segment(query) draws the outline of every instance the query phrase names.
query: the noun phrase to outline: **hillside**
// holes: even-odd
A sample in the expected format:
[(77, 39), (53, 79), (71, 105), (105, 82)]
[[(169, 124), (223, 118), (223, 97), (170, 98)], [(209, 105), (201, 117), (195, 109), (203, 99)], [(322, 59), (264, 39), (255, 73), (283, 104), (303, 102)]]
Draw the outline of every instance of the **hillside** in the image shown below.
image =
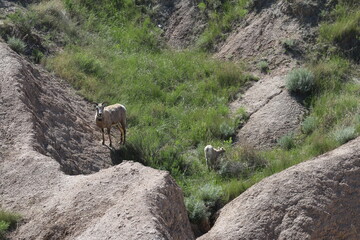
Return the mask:
[[(127, 239), (192, 239), (192, 234), (184, 206), (182, 192), (168, 173), (149, 168), (133, 162), (124, 162), (118, 166), (109, 168), (111, 159), (108, 149), (99, 144), (100, 136), (94, 131), (89, 114), (89, 103), (78, 97), (68, 85), (39, 71), (32, 65), (9, 49), (4, 43), (0, 43), (1, 68), (1, 93), (2, 113), (1, 124), (8, 127), (1, 132), (1, 150), (0, 187), (2, 195), (0, 205), (5, 208), (20, 212), (23, 218), (21, 226), (13, 233), (13, 239), (82, 239), (117, 238), (126, 236)], [(47, 115), (57, 114), (56, 121)], [(90, 175), (78, 175), (82, 173), (96, 172)], [(65, 151), (69, 155), (57, 153)], [(108, 168), (99, 172), (99, 168)], [(77, 174), (77, 176), (70, 176), (66, 174)], [(69, 154), (74, 150), (77, 154)], [(56, 131), (59, 127), (63, 131)], [(60, 123), (68, 126), (59, 126)], [(52, 139), (57, 139), (54, 144)]]
[[(134, 239), (191, 239), (207, 232), (201, 239), (282, 238), (299, 236), (320, 239), (328, 234), (329, 226), (343, 218), (344, 212), (336, 210), (333, 205), (343, 204), (348, 209), (354, 207), (353, 199), (358, 197), (356, 177), (346, 178), (357, 171), (357, 139), (340, 147), (360, 134), (359, 60), (360, 6), (356, 1), (296, 0), (193, 1), (189, 0), (167, 1), (105, 1), (99, 6), (92, 0), (68, 0), (64, 1), (1, 1), (0, 6), (0, 40), (1, 102), (0, 118), (2, 125), (0, 151), (1, 162), (0, 207), (22, 214), (23, 219), (9, 237), (16, 239), (97, 239), (107, 237)], [(128, 134), (126, 145), (104, 146), (100, 143), (101, 134), (93, 122), (93, 102), (123, 103), (127, 109)], [(208, 144), (227, 149), (214, 170), (207, 169), (203, 149)], [(344, 238), (344, 229), (333, 227), (333, 236)], [(341, 225), (346, 226), (352, 221), (358, 227), (352, 215)], [(310, 222), (324, 222), (315, 230)], [(277, 221), (270, 224), (266, 220), (273, 219), (274, 209)], [(348, 235), (352, 240), (357, 238), (355, 230)], [(295, 219), (306, 219), (305, 223), (294, 224)], [(113, 138), (119, 138), (118, 133), (112, 129)], [(334, 213), (333, 218), (327, 218), (326, 212)], [(340, 169), (343, 176), (335, 173)]]

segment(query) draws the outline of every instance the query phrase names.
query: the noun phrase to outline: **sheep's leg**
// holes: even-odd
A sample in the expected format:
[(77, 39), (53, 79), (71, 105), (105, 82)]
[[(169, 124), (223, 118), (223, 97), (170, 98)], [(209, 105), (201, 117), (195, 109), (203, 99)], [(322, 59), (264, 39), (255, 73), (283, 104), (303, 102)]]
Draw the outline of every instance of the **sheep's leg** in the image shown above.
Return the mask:
[(123, 140), (123, 144), (125, 144), (126, 140), (126, 119), (122, 119), (120, 122), (123, 135), (122, 136)]
[(123, 144), (127, 143), (126, 142), (126, 128), (125, 127), (121, 128), (123, 129), (123, 135), (124, 133), (123, 138)]
[(117, 125), (121, 135), (120, 140), (120, 144), (125, 144), (126, 138), (126, 129), (122, 123), (121, 123), (117, 124)]
[(103, 138), (102, 145), (106, 144), (105, 143), (104, 130), (105, 129), (101, 128), (102, 134), (102, 140)]
[(107, 128), (107, 132), (109, 137), (110, 145), (109, 145), (111, 148), (112, 144), (111, 137), (110, 133), (111, 127), (109, 128)]
[(119, 123), (117, 124), (116, 125), (116, 126), (120, 132), (120, 139), (119, 144), (123, 143), (122, 142), (123, 134), (122, 129), (120, 123)]

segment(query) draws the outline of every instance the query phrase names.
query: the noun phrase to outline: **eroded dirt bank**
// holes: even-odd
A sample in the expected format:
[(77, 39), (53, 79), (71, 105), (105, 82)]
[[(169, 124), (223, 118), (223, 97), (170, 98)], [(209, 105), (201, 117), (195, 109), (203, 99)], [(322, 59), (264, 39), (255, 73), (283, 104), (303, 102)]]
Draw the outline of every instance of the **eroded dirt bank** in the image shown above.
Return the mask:
[(221, 209), (220, 214), (213, 228), (206, 234), (199, 238), (199, 240), (232, 239), (342, 239), (359, 239), (360, 219), (360, 208), (358, 203), (360, 196), (360, 138), (357, 139), (317, 158), (304, 162), (265, 179), (252, 187)]
[[(91, 106), (64, 83), (37, 69), (11, 50), (5, 44), (0, 42), (0, 165), (0, 204), (3, 208), (18, 212), (23, 216), (24, 220), (10, 237), (14, 239), (192, 239), (193, 237), (184, 204), (181, 190), (167, 172), (155, 170), (133, 162), (126, 161), (115, 167), (111, 167), (110, 150), (99, 143), (100, 137), (92, 126), (92, 113)], [(74, 177), (66, 174), (81, 174)], [(83, 173), (94, 173), (89, 175), (80, 175)]]

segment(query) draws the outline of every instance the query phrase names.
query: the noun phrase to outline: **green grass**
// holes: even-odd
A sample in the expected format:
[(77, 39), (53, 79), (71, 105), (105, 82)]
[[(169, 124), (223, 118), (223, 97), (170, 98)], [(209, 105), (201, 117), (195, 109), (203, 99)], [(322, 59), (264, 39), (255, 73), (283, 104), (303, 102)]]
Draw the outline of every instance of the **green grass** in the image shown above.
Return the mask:
[(6, 239), (5, 236), (7, 231), (14, 227), (17, 222), (21, 219), (20, 215), (16, 214), (0, 209), (0, 239)]
[(266, 73), (268, 73), (269, 69), (269, 65), (267, 61), (261, 61), (257, 64), (259, 65), (257, 65), (261, 72)]
[(14, 37), (10, 37), (7, 42), (11, 49), (13, 49), (15, 52), (20, 53), (24, 53), (24, 52), (26, 48), (26, 44), (20, 39)]
[(213, 51), (217, 43), (225, 39), (227, 33), (229, 33), (232, 29), (234, 24), (244, 17), (248, 12), (247, 8), (251, 2), (250, 0), (227, 0), (223, 1), (213, 0), (205, 0), (200, 2), (198, 6), (201, 12), (206, 14), (208, 22), (208, 26), (199, 38), (197, 42), (197, 46), (206, 52)]
[(355, 1), (339, 1), (339, 3), (334, 10), (331, 11), (328, 15), (329, 21), (323, 23), (320, 27), (320, 40), (326, 43), (335, 45), (338, 48), (337, 53), (342, 55), (353, 59), (356, 61), (360, 61), (359, 52), (360, 54), (360, 3)]
[[(15, 22), (22, 23), (25, 30), (30, 32), (34, 28), (46, 30), (46, 26), (51, 26), (49, 41), (57, 41), (55, 33), (65, 34), (64, 50), (53, 56), (44, 58), (39, 52), (34, 54), (34, 58), (42, 61), (50, 69), (63, 78), (69, 81), (83, 96), (92, 101), (118, 102), (124, 104), (128, 111), (128, 133), (127, 144), (118, 150), (118, 156), (123, 159), (132, 159), (152, 167), (169, 171), (183, 190), (190, 219), (194, 222), (200, 222), (207, 218), (219, 208), (262, 179), (296, 164), (333, 149), (360, 134), (359, 86), (349, 80), (352, 63), (343, 56), (329, 52), (322, 57), (309, 63), (305, 73), (295, 74), (296, 91), (311, 92), (304, 101), (310, 112), (302, 124), (302, 130), (285, 139), (282, 147), (260, 152), (246, 146), (234, 148), (232, 142), (236, 129), (250, 118), (244, 109), (240, 109), (234, 117), (230, 117), (228, 104), (248, 81), (256, 79), (245, 73), (243, 64), (213, 60), (207, 53), (192, 50), (172, 51), (165, 48), (160, 36), (161, 32), (150, 20), (151, 10), (146, 6), (147, 1), (114, 1), (106, 0), (97, 5), (93, 0), (65, 0), (63, 5), (56, 5), (54, 0), (42, 6), (33, 5), (32, 15), (26, 16), (17, 13), (11, 17)], [(202, 50), (211, 51), (231, 28), (232, 24), (245, 15), (248, 1), (226, 1), (219, 5), (217, 0), (199, 2), (198, 6), (203, 14), (208, 14), (209, 24), (197, 44)], [(206, 168), (203, 147), (208, 144), (225, 148), (226, 152), (217, 171), (210, 171)], [(63, 17), (58, 10), (66, 7), (70, 17)], [(336, 24), (336, 17), (332, 17), (331, 24)], [(33, 18), (33, 22), (25, 21)]]
[(293, 69), (287, 76), (286, 79), (286, 88), (291, 92), (303, 94), (307, 94), (313, 91), (315, 83), (314, 82), (314, 76), (312, 72), (307, 69), (303, 68)]

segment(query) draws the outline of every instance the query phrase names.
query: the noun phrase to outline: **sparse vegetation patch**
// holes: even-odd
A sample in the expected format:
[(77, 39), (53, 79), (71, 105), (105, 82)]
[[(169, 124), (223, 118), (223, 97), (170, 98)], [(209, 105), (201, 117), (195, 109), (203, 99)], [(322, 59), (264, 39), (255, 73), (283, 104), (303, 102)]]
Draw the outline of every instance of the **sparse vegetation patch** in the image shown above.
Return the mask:
[(308, 70), (309, 69), (299, 68), (300, 69), (295, 69), (291, 71), (288, 75), (286, 79), (286, 85), (287, 89), (291, 92), (298, 93), (306, 94), (311, 92), (314, 88), (315, 83), (314, 82), (314, 77), (313, 73)]
[(14, 225), (21, 219), (20, 215), (9, 212), (2, 209), (0, 209), (0, 239), (6, 239), (6, 232), (12, 228), (16, 226)]

